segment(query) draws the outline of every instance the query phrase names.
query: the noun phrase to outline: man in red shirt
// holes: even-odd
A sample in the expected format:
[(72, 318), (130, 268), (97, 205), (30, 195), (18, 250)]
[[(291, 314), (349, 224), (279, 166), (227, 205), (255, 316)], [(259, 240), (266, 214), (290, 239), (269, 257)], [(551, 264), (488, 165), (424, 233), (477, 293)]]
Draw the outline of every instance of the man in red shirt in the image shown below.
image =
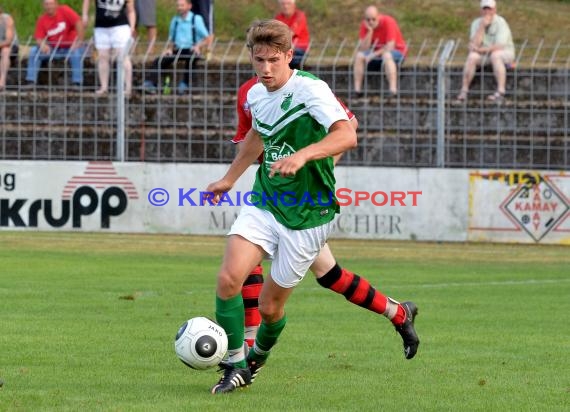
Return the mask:
[(309, 46), (310, 42), (310, 38), (306, 16), (304, 12), (296, 8), (295, 0), (279, 0), (280, 11), (274, 18), (284, 23), (291, 29), (293, 38), (293, 48), (294, 52), (292, 61), (289, 65), (291, 69), (300, 69)]
[(57, 0), (43, 0), (44, 13), (38, 18), (34, 35), (37, 45), (32, 47), (30, 51), (27, 70), (26, 81), (32, 85), (36, 84), (39, 70), (43, 61), (48, 60), (69, 59), (72, 70), (71, 83), (79, 87), (83, 82), (83, 67), (84, 49), (82, 45), (84, 37), (84, 28), (81, 19), (77, 13), (67, 5), (59, 5)]
[(354, 67), (354, 90), (357, 96), (363, 96), (362, 85), (364, 77), (365, 69), (379, 71), (384, 64), (384, 70), (389, 86), (390, 95), (395, 96), (397, 93), (397, 66), (402, 62), (406, 55), (407, 51), (407, 47), (396, 20), (390, 16), (380, 14), (378, 10), (375, 6), (370, 6), (365, 9), (364, 18), (360, 26), (359, 39), (360, 39), (359, 50), (355, 58)]
[[(357, 275), (344, 268), (338, 268), (343, 273), (332, 281), (330, 274), (323, 270), (323, 265), (326, 265), (327, 260), (334, 259), (327, 243), (310, 268), (320, 285), (337, 293), (342, 293), (352, 303), (378, 313), (374, 302), (389, 299), (371, 286), (366, 278)], [(251, 272), (242, 286), (242, 295), (245, 315), (244, 319), (245, 339), (248, 349), (253, 346), (257, 330), (261, 322), (258, 306), (258, 301), (263, 283), (263, 268), (260, 263)], [(258, 77), (254, 76), (240, 86), (238, 92), (236, 109), (238, 116), (238, 124), (236, 133), (231, 141), (236, 144), (242, 142), (252, 126), (252, 117), (247, 100), (247, 95), (250, 89), (258, 82)], [(356, 130), (358, 126), (358, 122), (355, 116), (341, 100), (337, 98), (346, 112), (352, 126)], [(409, 351), (405, 352), (406, 358), (411, 359), (415, 354), (420, 341), (414, 336), (417, 341)], [(357, 289), (365, 291), (371, 297), (362, 302), (355, 292)], [(251, 381), (254, 381), (261, 367), (253, 367)], [(336, 287), (343, 283), (347, 285), (354, 283), (352, 291), (348, 292), (346, 288)], [(417, 308), (412, 308), (411, 319), (412, 324), (417, 312)], [(334, 156), (334, 164), (338, 162), (342, 154)], [(261, 164), (263, 160), (263, 153), (258, 159)], [(397, 331), (402, 335), (402, 329), (397, 327)], [(226, 364), (220, 365), (223, 369)]]

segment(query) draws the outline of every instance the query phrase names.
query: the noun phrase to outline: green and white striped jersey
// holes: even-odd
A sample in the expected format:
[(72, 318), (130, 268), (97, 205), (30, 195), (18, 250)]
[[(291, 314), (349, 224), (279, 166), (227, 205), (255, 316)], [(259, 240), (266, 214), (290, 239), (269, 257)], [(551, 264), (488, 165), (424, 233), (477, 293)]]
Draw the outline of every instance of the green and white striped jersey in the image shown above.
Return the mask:
[(334, 170), (332, 157), (309, 162), (292, 177), (275, 176), (270, 179), (269, 174), (271, 165), (278, 160), (291, 155), (303, 148), (321, 140), (328, 134), (329, 127), (338, 120), (348, 120), (347, 114), (326, 83), (309, 73), (295, 70), (286, 84), (278, 90), (269, 92), (260, 82), (251, 88), (247, 98), (253, 118), (253, 128), (260, 134), (264, 144), (264, 160), (257, 173), (253, 189), (252, 201), (257, 207), (270, 211), (280, 223), (289, 228), (297, 230), (316, 227), (331, 221), (340, 210), (336, 200)]

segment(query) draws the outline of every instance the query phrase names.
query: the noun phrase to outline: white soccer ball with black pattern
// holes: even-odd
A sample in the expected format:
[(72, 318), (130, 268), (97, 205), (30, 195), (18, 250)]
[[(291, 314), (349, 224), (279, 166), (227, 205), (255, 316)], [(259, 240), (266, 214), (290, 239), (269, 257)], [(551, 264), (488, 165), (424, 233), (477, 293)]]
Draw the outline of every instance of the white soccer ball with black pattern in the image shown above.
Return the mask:
[(195, 317), (185, 322), (179, 329), (175, 339), (175, 351), (179, 359), (185, 364), (193, 369), (202, 370), (210, 368), (219, 364), (223, 359), (227, 351), (228, 345), (227, 335), (223, 328), (211, 320), (205, 317)]

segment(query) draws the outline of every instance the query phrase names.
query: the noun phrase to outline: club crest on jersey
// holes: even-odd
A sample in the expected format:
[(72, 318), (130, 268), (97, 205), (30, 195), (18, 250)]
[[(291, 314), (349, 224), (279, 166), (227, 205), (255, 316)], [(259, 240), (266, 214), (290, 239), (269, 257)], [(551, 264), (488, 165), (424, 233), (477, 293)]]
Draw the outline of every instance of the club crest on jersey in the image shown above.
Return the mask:
[(288, 93), (283, 96), (283, 100), (280, 107), (283, 111), (287, 111), (290, 107), (292, 103), (292, 101), (293, 93)]

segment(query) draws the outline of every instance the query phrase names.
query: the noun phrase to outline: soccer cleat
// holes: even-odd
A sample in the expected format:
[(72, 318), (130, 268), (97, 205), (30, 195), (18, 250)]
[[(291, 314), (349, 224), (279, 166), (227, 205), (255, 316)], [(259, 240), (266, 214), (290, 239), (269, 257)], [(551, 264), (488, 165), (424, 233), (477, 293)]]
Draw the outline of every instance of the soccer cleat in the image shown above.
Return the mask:
[[(218, 372), (220, 372), (228, 368), (232, 367), (232, 363), (229, 361), (229, 357), (227, 353), (226, 356), (218, 365)], [(244, 341), (243, 347), (244, 349), (244, 353), (246, 358), (246, 360), (249, 353), (250, 349), (246, 341)]]
[(223, 374), (219, 381), (211, 390), (211, 394), (228, 393), (233, 391), (239, 387), (244, 387), (251, 384), (251, 373), (249, 368), (236, 368), (232, 365), (225, 362), (219, 365), (220, 369), (223, 370)]
[(250, 371), (251, 375), (251, 383), (254, 383), (255, 380), (260, 371), (264, 366), (265, 362), (259, 362), (251, 360), (248, 360), (248, 367)]
[(420, 342), (414, 327), (414, 320), (418, 313), (418, 307), (412, 302), (402, 302), (401, 304), (405, 311), (406, 315), (405, 321), (400, 325), (395, 326), (396, 331), (399, 333), (403, 340), (404, 352), (406, 359), (412, 359), (417, 352), (418, 348)]

